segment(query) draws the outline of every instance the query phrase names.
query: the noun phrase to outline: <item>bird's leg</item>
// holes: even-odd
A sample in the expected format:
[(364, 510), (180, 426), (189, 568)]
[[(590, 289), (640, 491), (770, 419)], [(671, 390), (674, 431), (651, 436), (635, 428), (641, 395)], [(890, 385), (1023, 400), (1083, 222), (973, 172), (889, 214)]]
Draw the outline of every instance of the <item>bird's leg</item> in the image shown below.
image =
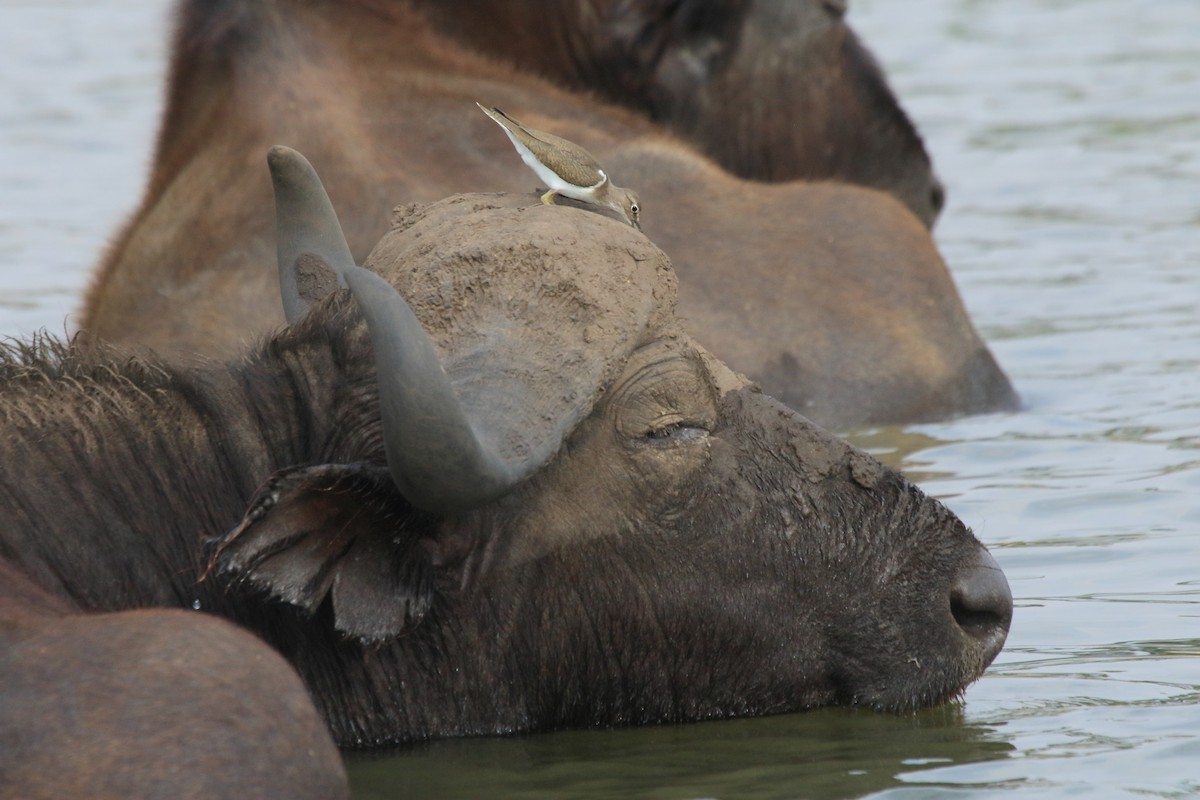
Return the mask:
[(554, 205), (554, 197), (556, 193), (552, 188), (541, 196), (541, 203), (548, 205)]

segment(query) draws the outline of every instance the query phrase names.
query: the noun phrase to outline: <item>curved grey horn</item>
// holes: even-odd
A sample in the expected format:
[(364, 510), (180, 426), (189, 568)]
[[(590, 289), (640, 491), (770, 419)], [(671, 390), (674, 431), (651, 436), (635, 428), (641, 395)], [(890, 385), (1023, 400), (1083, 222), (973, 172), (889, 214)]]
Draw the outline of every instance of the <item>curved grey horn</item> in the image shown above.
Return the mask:
[(291, 148), (277, 145), (269, 150), (267, 159), (274, 189), (277, 224), (279, 277), (282, 301), (287, 322), (293, 323), (305, 314), (314, 302), (337, 290), (345, 269), (355, 265), (334, 209), (316, 172), (304, 156)]
[(386, 454), (392, 479), (403, 495), (419, 509), (437, 512), (465, 511), (482, 505), (502, 495), (545, 463), (556, 450), (561, 438), (551, 436), (517, 463), (504, 460), (486, 440), (487, 429), (478, 429), (467, 416), (454, 393), (431, 340), (409, 306), (389, 283), (366, 268), (351, 267), (343, 274), (367, 321), (374, 350)]

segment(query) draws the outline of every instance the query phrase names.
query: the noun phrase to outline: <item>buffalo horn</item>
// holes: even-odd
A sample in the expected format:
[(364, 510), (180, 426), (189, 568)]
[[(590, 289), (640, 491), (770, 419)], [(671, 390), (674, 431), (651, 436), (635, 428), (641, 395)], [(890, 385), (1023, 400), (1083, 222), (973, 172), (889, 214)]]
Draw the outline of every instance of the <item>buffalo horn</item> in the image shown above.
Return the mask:
[(548, 461), (561, 441), (552, 435), (518, 461), (504, 460), (487, 440), (487, 425), (476, 426), (458, 401), (431, 340), (405, 300), (388, 282), (366, 268), (351, 267), (343, 274), (367, 321), (374, 351), (385, 448), (391, 477), (400, 491), (416, 508), (442, 513), (472, 509), (497, 498)]
[(269, 150), (267, 158), (274, 190), (277, 223), (279, 280), (285, 316), (289, 324), (295, 322), (307, 312), (312, 303), (337, 290), (344, 269), (354, 266), (354, 261), (333, 207), (315, 170), (302, 154), (290, 148), (277, 145)]

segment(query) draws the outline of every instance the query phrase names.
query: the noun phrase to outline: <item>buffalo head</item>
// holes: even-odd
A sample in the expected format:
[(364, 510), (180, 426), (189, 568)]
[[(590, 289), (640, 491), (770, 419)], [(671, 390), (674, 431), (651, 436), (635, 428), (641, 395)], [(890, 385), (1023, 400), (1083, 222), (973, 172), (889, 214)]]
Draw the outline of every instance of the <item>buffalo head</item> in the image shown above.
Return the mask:
[[(354, 266), (317, 176), (299, 153), (275, 147), (270, 158), (277, 199), (281, 282), (291, 326), (281, 339), (336, 340), (340, 368), (362, 373), (344, 393), (328, 463), (306, 463), (279, 472), (254, 498), (241, 524), (215, 543), (219, 572), (312, 615), (303, 647), (264, 630), (296, 663), (341, 741), (383, 742), (443, 735), (698, 719), (789, 711), (836, 703), (909, 710), (950, 699), (981, 674), (1003, 645), (1011, 616), (1011, 596), (1001, 570), (959, 519), (897, 474), (763, 394), (684, 333), (674, 313), (675, 277), (665, 256), (637, 231), (599, 215), (505, 196), (458, 196), (427, 207), (408, 206), (362, 267)], [(308, 392), (321, 392), (322, 375), (307, 374)]]

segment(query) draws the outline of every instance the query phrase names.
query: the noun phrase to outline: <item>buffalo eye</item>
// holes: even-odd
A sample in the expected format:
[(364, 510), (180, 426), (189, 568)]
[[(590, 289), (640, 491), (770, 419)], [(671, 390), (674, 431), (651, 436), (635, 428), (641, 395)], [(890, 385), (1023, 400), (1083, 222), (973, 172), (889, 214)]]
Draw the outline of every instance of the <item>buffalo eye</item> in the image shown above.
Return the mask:
[(705, 439), (709, 434), (709, 430), (701, 423), (694, 423), (680, 420), (670, 421), (665, 420), (661, 423), (653, 426), (642, 436), (646, 443), (659, 446), (664, 445), (682, 444)]
[(716, 423), (716, 394), (707, 371), (698, 355), (672, 341), (657, 341), (640, 348), (631, 355), (624, 374), (608, 394), (605, 403), (616, 431), (628, 445), (646, 452), (657, 451), (679, 455), (701, 449), (694, 446), (706, 442)]

